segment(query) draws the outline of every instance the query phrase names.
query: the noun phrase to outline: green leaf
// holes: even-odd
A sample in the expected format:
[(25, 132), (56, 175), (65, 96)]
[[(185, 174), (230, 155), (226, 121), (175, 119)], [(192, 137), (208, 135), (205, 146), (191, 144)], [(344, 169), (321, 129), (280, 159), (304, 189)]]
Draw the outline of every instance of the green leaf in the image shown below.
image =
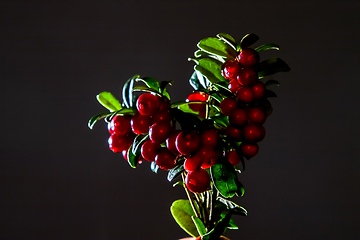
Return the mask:
[(183, 111), (178, 109), (172, 108), (170, 111), (171, 114), (181, 126), (182, 130), (186, 130), (197, 129), (198, 125), (202, 124), (201, 123), (201, 121), (196, 115), (189, 113), (183, 112)]
[(226, 61), (225, 58), (220, 56), (209, 53), (201, 50), (198, 50), (194, 52), (194, 56), (197, 58), (212, 58), (219, 61), (223, 63)]
[(112, 113), (106, 112), (105, 113), (101, 113), (94, 116), (90, 119), (88, 123), (88, 127), (91, 129), (93, 129), (93, 127), (97, 121), (103, 118), (104, 118), (110, 114)]
[(186, 187), (184, 182), (183, 181), (179, 181), (175, 183), (174, 182), (173, 187), (180, 185), (181, 185), (185, 188)]
[(271, 43), (269, 44), (265, 44), (260, 46), (254, 49), (258, 52), (266, 50), (279, 50), (279, 48), (280, 50), (279, 45)]
[[(230, 219), (229, 224), (230, 225), (226, 228), (233, 230), (238, 230), (239, 228), (238, 227), (232, 219)], [(223, 215), (222, 213), (221, 215)]]
[(198, 61), (198, 65), (197, 65), (193, 68), (198, 71), (204, 76), (212, 83), (223, 82), (227, 81), (226, 80), (222, 75), (221, 73), (221, 69), (222, 63), (214, 59), (208, 58), (204, 58), (199, 60)]
[(236, 41), (231, 35), (224, 33), (218, 33), (220, 34), (215, 35), (219, 38), (224, 41), (236, 51)]
[(151, 88), (158, 92), (160, 92), (160, 83), (156, 80), (152, 78), (148, 77), (144, 77), (146, 78), (137, 78), (136, 81), (139, 82), (141, 81), (145, 83), (148, 88)]
[(246, 48), (250, 46), (257, 41), (258, 41), (259, 37), (257, 35), (253, 34), (248, 34), (246, 35), (241, 39), (240, 44), (241, 49)]
[(229, 121), (228, 117), (222, 114), (217, 114), (217, 115), (210, 118), (212, 120), (216, 123), (224, 127), (227, 127), (229, 125)]
[(264, 97), (263, 95), (264, 98), (277, 97), (277, 95), (275, 94), (276, 93), (270, 90), (266, 89), (264, 93)]
[(142, 144), (149, 139), (149, 138), (148, 134), (144, 135), (137, 135), (134, 140), (132, 146), (129, 148), (127, 158), (128, 156), (128, 161), (130, 165), (132, 168), (136, 168), (140, 156), (141, 148)]
[(157, 173), (159, 169), (159, 167), (155, 162), (154, 160), (152, 163), (151, 161), (150, 167), (152, 171), (152, 172)]
[(272, 79), (270, 80), (269, 80), (264, 83), (266, 87), (273, 85), (275, 85), (279, 86), (281, 84), (277, 81)]
[(136, 86), (134, 87), (133, 88), (133, 92), (146, 92), (155, 94), (161, 97), (162, 95), (157, 91), (152, 88), (151, 88), (144, 86)]
[(234, 59), (235, 58), (237, 54), (235, 50), (223, 41), (217, 38), (211, 37), (207, 37), (209, 38), (202, 39), (197, 45), (200, 49), (206, 52), (223, 57), (230, 59)]
[(116, 115), (123, 115), (121, 114), (128, 115), (135, 115), (137, 113), (137, 109), (133, 107), (131, 108), (124, 108), (115, 112), (112, 113), (105, 118), (105, 119), (106, 122), (110, 122)]
[(133, 107), (134, 103), (133, 94), (133, 88), (135, 79), (139, 78), (141, 76), (137, 75), (134, 75), (134, 76), (126, 81), (123, 87), (122, 92), (123, 104), (128, 108)]
[(202, 240), (218, 240), (220, 237), (225, 231), (229, 225), (229, 221), (230, 223), (232, 213), (231, 212), (226, 214), (221, 215), (222, 218), (219, 220), (213, 229), (202, 237)]
[(170, 209), (173, 217), (180, 227), (193, 237), (195, 237), (195, 238), (199, 236), (197, 229), (191, 217), (196, 215), (195, 214), (190, 204), (189, 200), (178, 200), (174, 201)]
[(262, 77), (268, 76), (274, 74), (278, 72), (286, 72), (290, 71), (290, 69), (288, 65), (282, 60), (280, 58), (274, 57), (269, 59), (268, 59), (259, 63), (255, 68), (255, 69), (258, 73), (259, 78), (264, 78)]
[(237, 179), (234, 181), (236, 181), (237, 189), (237, 195), (241, 197), (242, 196), (244, 195), (245, 191), (245, 190), (241, 182)]
[(167, 178), (170, 183), (174, 178), (175, 178), (181, 174), (185, 169), (184, 170), (184, 165), (182, 164), (178, 164), (180, 165), (175, 166), (173, 169), (169, 170)]
[(247, 212), (246, 209), (239, 205), (229, 200), (225, 199), (221, 197), (218, 197), (216, 201), (221, 204), (228, 210), (232, 212), (234, 214), (240, 215), (247, 216)]
[(116, 111), (121, 109), (122, 107), (118, 100), (109, 92), (102, 92), (96, 96), (97, 99), (99, 103), (109, 110), (112, 111)]
[(216, 188), (222, 196), (226, 197), (227, 198), (233, 197), (237, 193), (238, 189), (236, 182), (237, 178), (236, 173), (232, 165), (231, 164), (226, 162), (227, 163), (218, 163), (213, 165), (210, 169), (211, 177), (214, 184)]
[(203, 222), (199, 218), (195, 216), (191, 216), (192, 219), (200, 236), (202, 236), (207, 233), (206, 227), (205, 226)]
[(166, 89), (166, 86), (169, 85), (171, 86), (173, 82), (174, 81), (162, 81), (160, 84), (160, 93), (164, 96), (168, 98), (170, 101), (170, 95), (168, 93)]
[(208, 84), (209, 83), (207, 79), (202, 76), (200, 72), (196, 71), (194, 71), (190, 79), (189, 80), (190, 85), (195, 89), (193, 90), (199, 90), (206, 89)]

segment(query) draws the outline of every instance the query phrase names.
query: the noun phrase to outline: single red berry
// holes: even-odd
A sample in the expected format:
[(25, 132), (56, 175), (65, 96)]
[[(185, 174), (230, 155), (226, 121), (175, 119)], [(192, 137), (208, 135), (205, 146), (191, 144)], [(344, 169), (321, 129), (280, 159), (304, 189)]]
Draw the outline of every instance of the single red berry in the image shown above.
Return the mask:
[(253, 96), (255, 100), (260, 98), (263, 97), (265, 90), (265, 86), (263, 82), (259, 81), (255, 84), (255, 85), (251, 87), (253, 94)]
[(234, 79), (230, 81), (228, 87), (228, 88), (232, 93), (236, 94), (238, 90), (241, 86), (237, 80), (235, 79)]
[(228, 125), (226, 129), (226, 132), (228, 136), (235, 140), (241, 140), (242, 135), (241, 131), (242, 133), (241, 129), (236, 128), (233, 126), (232, 125)]
[(248, 121), (248, 117), (247, 112), (245, 108), (235, 108), (229, 116), (229, 120), (232, 125), (235, 126), (241, 126), (245, 125)]
[(255, 123), (249, 123), (251, 124), (247, 124), (243, 129), (243, 138), (248, 142), (252, 143), (257, 142), (263, 139), (264, 137), (265, 132), (264, 127)]
[(138, 113), (131, 118), (131, 125), (132, 131), (136, 134), (144, 134), (148, 133), (150, 125), (152, 124), (151, 118), (149, 116), (145, 116)]
[(241, 64), (240, 66), (239, 62), (232, 60), (228, 60), (230, 61), (226, 61), (222, 66), (222, 68), (221, 72), (224, 77), (224, 78), (229, 79), (236, 79), (237, 74), (238, 75), (240, 68), (241, 70)]
[(201, 136), (202, 147), (203, 146), (205, 146), (209, 148), (215, 148), (217, 145), (219, 139), (220, 139), (218, 131), (214, 129), (210, 129), (202, 132), (200, 136)]
[(151, 117), (154, 123), (162, 121), (170, 122), (172, 118), (172, 117), (169, 110), (160, 110)]
[(222, 100), (219, 106), (221, 110), (221, 111), (225, 116), (229, 116), (234, 109), (236, 108), (237, 104), (237, 100), (229, 97)]
[(121, 135), (115, 133), (111, 135), (108, 140), (109, 148), (114, 152), (123, 152), (121, 151), (126, 150), (131, 146), (132, 142), (132, 139), (127, 136)]
[(254, 100), (254, 95), (252, 89), (248, 87), (240, 87), (237, 93), (237, 98), (242, 102), (249, 103)]
[(169, 170), (175, 167), (176, 165), (176, 156), (171, 153), (167, 148), (164, 147), (160, 149), (155, 157), (155, 162), (161, 169), (165, 170)]
[(166, 140), (170, 135), (173, 130), (173, 129), (170, 123), (165, 121), (161, 121), (153, 124), (149, 129), (149, 136), (152, 142), (155, 142), (160, 144), (165, 142)]
[(117, 115), (115, 116), (114, 116), (110, 123), (108, 125), (108, 129), (110, 133), (111, 134), (115, 133), (121, 135), (125, 135), (131, 132), (131, 126), (130, 124), (131, 116), (127, 115)]
[(232, 150), (227, 153), (227, 157), (229, 161), (232, 165), (235, 165), (241, 162), (241, 160), (242, 156), (239, 156), (237, 152), (234, 150)]
[(186, 156), (190, 155), (198, 150), (201, 144), (201, 139), (199, 135), (194, 131), (183, 131), (177, 135), (175, 143), (176, 145), (176, 147), (179, 153)]
[(253, 49), (249, 48), (243, 48), (238, 57), (238, 59), (242, 66), (246, 67), (250, 67), (255, 65), (255, 64), (259, 63), (259, 55), (257, 51)]
[(148, 116), (155, 114), (160, 108), (160, 101), (159, 97), (154, 95), (150, 93), (145, 93), (141, 95), (138, 97), (136, 104), (137, 109), (141, 115)]
[(179, 152), (177, 151), (176, 144), (175, 145), (176, 138), (181, 131), (182, 130), (175, 130), (175, 132), (174, 130), (166, 140), (166, 146), (173, 154), (178, 155), (179, 155)]
[(221, 154), (220, 153), (220, 152), (216, 151), (212, 148), (209, 148), (205, 146), (199, 149), (197, 154), (201, 154), (202, 156), (203, 162), (201, 166), (202, 169), (210, 168), (212, 165), (216, 164)]
[(166, 97), (162, 97), (160, 100), (160, 109), (158, 110), (169, 110), (170, 108), (170, 100)]
[[(202, 92), (200, 93), (194, 93), (190, 94), (186, 100), (186, 102), (190, 102), (195, 101), (200, 102), (204, 102), (208, 99), (208, 95)], [(197, 104), (189, 104), (189, 108), (193, 110), (194, 111), (199, 112), (205, 109), (207, 105), (199, 103)]]
[(196, 171), (190, 172), (187, 175), (185, 181), (187, 188), (192, 192), (196, 193), (200, 193), (206, 191), (210, 186), (210, 177), (206, 170), (202, 169), (197, 169)]
[(258, 80), (258, 76), (255, 70), (254, 69), (249, 67), (246, 67), (241, 69), (238, 76), (237, 75), (237, 80), (240, 84), (241, 85), (246, 87), (254, 85), (257, 81)]
[(248, 160), (253, 157), (257, 154), (259, 149), (258, 144), (254, 143), (254, 144), (243, 143), (240, 145), (240, 149), (242, 153)]
[(190, 157), (187, 157), (184, 163), (184, 167), (187, 172), (192, 172), (200, 168), (200, 167), (203, 163), (203, 158), (202, 154), (198, 154), (198, 153)]
[(155, 161), (155, 158), (159, 149), (161, 148), (161, 145), (159, 143), (155, 143), (150, 140), (148, 140), (142, 145), (141, 150), (141, 154), (144, 159), (150, 162)]
[(261, 108), (257, 107), (253, 107), (255, 108), (251, 108), (248, 110), (248, 114), (249, 122), (252, 123), (256, 123), (261, 125), (265, 122), (266, 118), (266, 116), (264, 112)]

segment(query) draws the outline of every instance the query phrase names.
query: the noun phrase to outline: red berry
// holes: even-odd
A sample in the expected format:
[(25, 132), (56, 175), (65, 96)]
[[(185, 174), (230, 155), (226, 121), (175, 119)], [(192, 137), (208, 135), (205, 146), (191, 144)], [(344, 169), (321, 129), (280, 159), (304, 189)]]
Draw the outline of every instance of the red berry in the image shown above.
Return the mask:
[(129, 149), (125, 150), (123, 150), (122, 153), (123, 156), (126, 161), (128, 161), (128, 157), (127, 156)]
[(237, 74), (238, 75), (240, 68), (241, 70), (241, 64), (240, 66), (239, 62), (232, 60), (228, 60), (230, 61), (226, 61), (222, 66), (222, 68), (221, 72), (224, 77), (224, 78), (229, 79), (236, 79)]
[(258, 153), (259, 148), (257, 144), (256, 143), (254, 144), (243, 143), (240, 145), (240, 149), (242, 153), (248, 160), (253, 157)]
[(238, 59), (242, 66), (246, 67), (250, 67), (253, 66), (259, 62), (259, 55), (257, 51), (253, 49), (249, 48), (243, 48), (238, 57)]
[(235, 150), (232, 150), (228, 152), (227, 157), (229, 161), (232, 165), (235, 165), (239, 163), (240, 161), (241, 163), (241, 158)]
[(157, 143), (155, 143), (150, 140), (148, 140), (142, 145), (141, 150), (141, 154), (144, 159), (150, 162), (155, 161), (155, 158), (159, 149), (161, 148), (161, 145)]
[(162, 121), (170, 122), (172, 118), (172, 117), (169, 110), (161, 110), (159, 111), (152, 116), (152, 119), (154, 123)]
[(190, 157), (187, 157), (184, 163), (184, 167), (187, 172), (191, 172), (196, 170), (200, 168), (200, 167), (203, 163), (203, 158), (202, 154), (198, 154), (198, 153)]
[(206, 170), (202, 169), (198, 169), (195, 171), (191, 172), (187, 174), (185, 182), (188, 189), (192, 192), (196, 193), (200, 193), (206, 191), (210, 186), (210, 177)]
[(201, 154), (202, 156), (203, 162), (201, 166), (202, 169), (210, 168), (213, 165), (217, 163), (218, 159), (220, 156), (221, 155), (220, 152), (216, 151), (212, 148), (209, 148), (205, 146), (200, 149), (197, 154)]
[(171, 153), (168, 149), (163, 147), (159, 151), (158, 149), (158, 153), (155, 157), (155, 162), (160, 168), (164, 170), (168, 170), (174, 168), (176, 165), (176, 156)]
[(246, 68), (241, 69), (238, 76), (237, 77), (237, 81), (241, 84), (239, 85), (246, 86), (250, 86), (254, 85), (257, 81), (258, 80), (258, 76), (256, 72), (253, 68), (248, 67), (244, 67)]
[(111, 135), (108, 140), (109, 148), (114, 152), (121, 152), (124, 150), (126, 150), (131, 146), (133, 139), (132, 139), (127, 136), (121, 135), (115, 133)]
[(219, 106), (221, 110), (221, 111), (225, 116), (229, 116), (234, 109), (236, 108), (237, 104), (237, 100), (236, 100), (232, 98), (228, 97), (221, 101), (220, 105)]
[(266, 116), (264, 112), (261, 108), (257, 107), (253, 107), (255, 108), (251, 108), (248, 110), (248, 114), (249, 122), (252, 123), (256, 123), (261, 125), (265, 122), (266, 118)]
[(141, 95), (140, 95), (138, 99), (137, 98), (136, 106), (140, 114), (145, 116), (149, 116), (155, 114), (160, 108), (160, 101), (159, 97), (154, 95), (150, 93), (145, 93)]
[(247, 112), (245, 108), (237, 108), (232, 111), (232, 112), (229, 116), (229, 120), (232, 125), (237, 126), (241, 126), (245, 125), (248, 121), (248, 117)]
[(165, 121), (161, 121), (153, 124), (149, 129), (149, 136), (152, 142), (155, 142), (160, 144), (165, 142), (166, 140), (170, 135), (173, 129), (170, 123)]
[(130, 124), (131, 116), (127, 115), (118, 115), (114, 116), (110, 123), (108, 125), (108, 129), (111, 134), (115, 133), (121, 135), (125, 135), (131, 132), (131, 126)]
[(243, 136), (246, 141), (251, 143), (260, 141), (264, 138), (265, 132), (264, 127), (255, 123), (250, 123), (243, 128)]
[(175, 130), (175, 132), (174, 130), (166, 140), (166, 146), (173, 154), (178, 155), (179, 155), (179, 152), (177, 151), (176, 144), (175, 145), (176, 138), (181, 131), (179, 130)]
[(186, 156), (190, 155), (198, 150), (201, 144), (201, 139), (199, 135), (194, 131), (183, 131), (177, 135), (175, 143), (176, 145), (176, 147), (179, 153)]
[[(200, 93), (194, 93), (190, 94), (186, 100), (188, 102), (196, 101), (199, 102), (205, 102), (207, 100), (208, 96), (208, 95), (202, 92)], [(189, 104), (190, 109), (192, 109), (194, 111), (199, 112), (205, 109), (207, 105), (198, 103), (199, 104)]]
[(151, 118), (149, 116), (145, 116), (138, 113), (131, 118), (131, 127), (133, 132), (137, 134), (144, 134), (148, 133), (150, 125), (152, 124)]
[(251, 88), (253, 93), (253, 96), (255, 100), (260, 98), (263, 97), (265, 90), (265, 86), (263, 82), (259, 81)]
[(219, 138), (220, 138), (218, 133), (217, 130), (213, 129), (209, 129), (211, 130), (206, 130), (201, 133), (201, 138), (202, 146), (205, 146), (209, 148), (215, 148), (217, 145)]
[(170, 100), (166, 97), (164, 97), (160, 99), (160, 109), (158, 110), (169, 110), (170, 108)]
[(226, 129), (226, 132), (228, 136), (235, 140), (241, 140), (242, 134), (241, 135), (241, 130), (234, 127), (235, 126), (229, 125), (228, 125)]
[(234, 79), (230, 81), (228, 87), (228, 88), (232, 93), (236, 94), (236, 93), (241, 86), (237, 80), (235, 79)]
[(240, 87), (237, 93), (237, 98), (241, 101), (247, 103), (249, 103), (254, 100), (254, 95), (252, 89), (248, 87)]

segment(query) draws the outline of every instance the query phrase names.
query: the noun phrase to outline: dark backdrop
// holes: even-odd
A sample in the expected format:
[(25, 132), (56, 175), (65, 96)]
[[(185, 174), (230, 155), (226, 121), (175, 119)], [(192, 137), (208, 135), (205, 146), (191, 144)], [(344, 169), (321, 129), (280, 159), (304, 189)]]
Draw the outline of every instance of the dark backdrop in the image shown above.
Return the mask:
[(203, 38), (225, 32), (239, 39), (246, 33), (253, 32), (260, 36), (259, 44), (274, 42), (281, 46), (281, 51), (269, 53), (261, 57), (280, 56), (293, 68), (290, 73), (280, 73), (275, 76), (282, 86), (272, 87), (279, 97), (272, 100), (275, 111), (266, 123), (267, 136), (260, 144), (260, 153), (247, 164), (247, 169), (240, 177), (246, 189), (245, 196), (235, 200), (249, 211), (248, 217), (234, 217), (241, 230), (227, 232), (230, 239), (360, 239), (359, 217), (360, 213), (359, 200), (360, 175), (359, 170), (359, 83), (360, 1), (354, 1), (164, 1), (0, 1), (1, 154), (0, 173), (1, 206), (0, 211), (0, 239), (174, 239), (187, 236), (173, 220), (169, 210), (172, 201), (187, 197), (181, 188), (172, 188), (164, 171), (154, 175), (146, 162), (133, 170), (120, 154), (113, 154), (107, 147), (108, 134), (105, 123), (99, 122), (92, 131), (87, 128), (87, 121), (92, 115), (104, 111), (94, 97), (101, 91), (110, 91), (119, 98), (122, 85), (127, 79), (137, 74), (175, 82), (170, 91), (173, 100), (182, 100), (192, 91), (187, 82), (193, 70), (193, 64), (187, 61), (196, 49), (196, 43)]

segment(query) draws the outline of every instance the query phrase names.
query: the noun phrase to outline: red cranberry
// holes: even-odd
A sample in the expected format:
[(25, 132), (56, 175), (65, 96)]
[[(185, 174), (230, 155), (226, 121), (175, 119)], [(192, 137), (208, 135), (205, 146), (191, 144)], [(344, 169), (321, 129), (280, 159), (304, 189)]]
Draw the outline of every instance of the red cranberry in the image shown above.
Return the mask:
[(187, 157), (184, 163), (184, 167), (187, 172), (192, 172), (200, 168), (200, 167), (203, 163), (203, 158), (202, 154), (198, 154), (198, 153), (190, 157)]
[(154, 123), (162, 121), (170, 122), (172, 118), (172, 117), (169, 110), (161, 110), (159, 111), (152, 116), (152, 119)]
[(131, 132), (131, 126), (130, 124), (131, 116), (127, 115), (116, 115), (111, 121), (108, 125), (108, 129), (111, 134), (115, 133), (121, 135), (125, 135)]
[(159, 150), (158, 149), (158, 153), (155, 157), (155, 162), (161, 169), (165, 170), (169, 170), (175, 167), (176, 165), (176, 156), (171, 153), (168, 149), (164, 147)]
[(216, 164), (221, 154), (219, 153), (221, 152), (216, 151), (212, 148), (209, 148), (205, 146), (200, 149), (197, 154), (201, 154), (202, 156), (203, 162), (201, 166), (201, 168), (206, 169), (206, 168), (210, 168), (212, 165)]
[(264, 138), (265, 132), (264, 127), (255, 123), (250, 123), (243, 128), (243, 135), (244, 139), (248, 142), (256, 142), (260, 141)]
[(179, 152), (177, 151), (176, 144), (175, 145), (176, 138), (181, 131), (179, 130), (175, 130), (175, 132), (174, 130), (166, 140), (166, 146), (173, 154), (178, 155), (179, 155)]
[(243, 48), (238, 57), (238, 59), (242, 66), (246, 67), (250, 67), (253, 66), (259, 62), (259, 55), (257, 51), (253, 49), (249, 48)]
[(149, 128), (149, 136), (152, 142), (155, 142), (160, 144), (165, 142), (166, 140), (170, 135), (172, 131), (173, 130), (171, 124), (168, 122), (163, 121), (155, 123)]
[(186, 156), (190, 155), (198, 150), (201, 144), (201, 139), (199, 135), (194, 131), (182, 131), (181, 134), (180, 132), (176, 138), (175, 144), (176, 142), (176, 147), (179, 153)]
[(232, 150), (228, 152), (227, 157), (229, 161), (232, 165), (235, 165), (241, 162), (241, 158), (235, 150)]
[(159, 143), (155, 143), (150, 140), (148, 140), (142, 145), (141, 150), (141, 154), (144, 159), (150, 162), (155, 161), (155, 158), (159, 149), (161, 148), (161, 145)]
[[(207, 94), (203, 93), (191, 93), (186, 100), (188, 102), (196, 101), (199, 102), (205, 102), (207, 100), (208, 96)], [(200, 103), (198, 104), (189, 104), (189, 108), (193, 110), (194, 111), (199, 112), (205, 109), (206, 107), (206, 105), (204, 104), (200, 104)]]
[(252, 89), (248, 87), (240, 87), (237, 93), (237, 98), (241, 101), (247, 103), (249, 103), (254, 100), (254, 95)]
[(111, 135), (108, 140), (109, 148), (114, 152), (122, 152), (123, 150), (127, 150), (131, 145), (133, 141), (133, 139), (132, 139), (127, 136), (121, 135), (115, 133)]
[(220, 138), (218, 133), (217, 130), (213, 129), (209, 129), (211, 130), (206, 130), (202, 132), (200, 136), (201, 136), (202, 146), (205, 146), (209, 148), (215, 148), (217, 145), (219, 138)]
[(236, 108), (237, 104), (237, 100), (228, 97), (221, 101), (220, 105), (219, 106), (221, 110), (221, 111), (225, 116), (229, 116), (234, 109)]
[(248, 160), (253, 157), (258, 153), (259, 148), (257, 144), (255, 143), (253, 144), (243, 143), (240, 145), (240, 149), (242, 153)]
[(160, 109), (158, 110), (169, 110), (170, 108), (170, 100), (166, 97), (162, 97), (160, 101)]
[(261, 108), (257, 107), (253, 107), (255, 108), (251, 108), (248, 110), (248, 114), (249, 122), (252, 123), (256, 123), (261, 125), (265, 122), (266, 118), (266, 116), (264, 112)]
[(145, 93), (141, 95), (140, 95), (137, 101), (136, 105), (138, 110), (140, 114), (146, 116), (150, 116), (156, 113), (160, 108), (160, 102), (159, 97), (154, 95), (150, 93)]
[(230, 61), (226, 61), (222, 66), (222, 70), (221, 72), (224, 77), (224, 78), (229, 79), (236, 79), (237, 74), (238, 75), (240, 68), (241, 70), (241, 64), (240, 66), (239, 62), (232, 60), (228, 60)]
[(232, 112), (229, 116), (229, 120), (232, 125), (237, 126), (241, 126), (245, 125), (248, 121), (248, 117), (247, 112), (245, 108), (237, 108), (232, 111)]
[(228, 125), (226, 129), (226, 132), (229, 137), (235, 140), (241, 140), (242, 135), (241, 133), (241, 129), (238, 129), (231, 125)]
[(238, 82), (243, 86), (250, 86), (254, 85), (257, 81), (258, 80), (258, 76), (256, 72), (253, 68), (248, 67), (244, 67), (246, 68), (241, 69), (238, 76), (237, 77)]
[(265, 86), (263, 82), (259, 81), (251, 88), (253, 93), (253, 96), (255, 100), (260, 98), (263, 97), (265, 90)]
[(210, 177), (206, 170), (202, 169), (198, 169), (195, 171), (191, 172), (187, 174), (185, 181), (187, 188), (192, 192), (196, 193), (200, 193), (206, 191), (210, 186)]
[(149, 129), (149, 127), (152, 123), (151, 119), (149, 116), (145, 116), (138, 113), (131, 118), (131, 127), (133, 132), (137, 134), (144, 134), (148, 133)]
[(237, 80), (235, 79), (234, 79), (230, 81), (228, 87), (228, 88), (232, 93), (236, 94), (238, 90), (241, 86)]

